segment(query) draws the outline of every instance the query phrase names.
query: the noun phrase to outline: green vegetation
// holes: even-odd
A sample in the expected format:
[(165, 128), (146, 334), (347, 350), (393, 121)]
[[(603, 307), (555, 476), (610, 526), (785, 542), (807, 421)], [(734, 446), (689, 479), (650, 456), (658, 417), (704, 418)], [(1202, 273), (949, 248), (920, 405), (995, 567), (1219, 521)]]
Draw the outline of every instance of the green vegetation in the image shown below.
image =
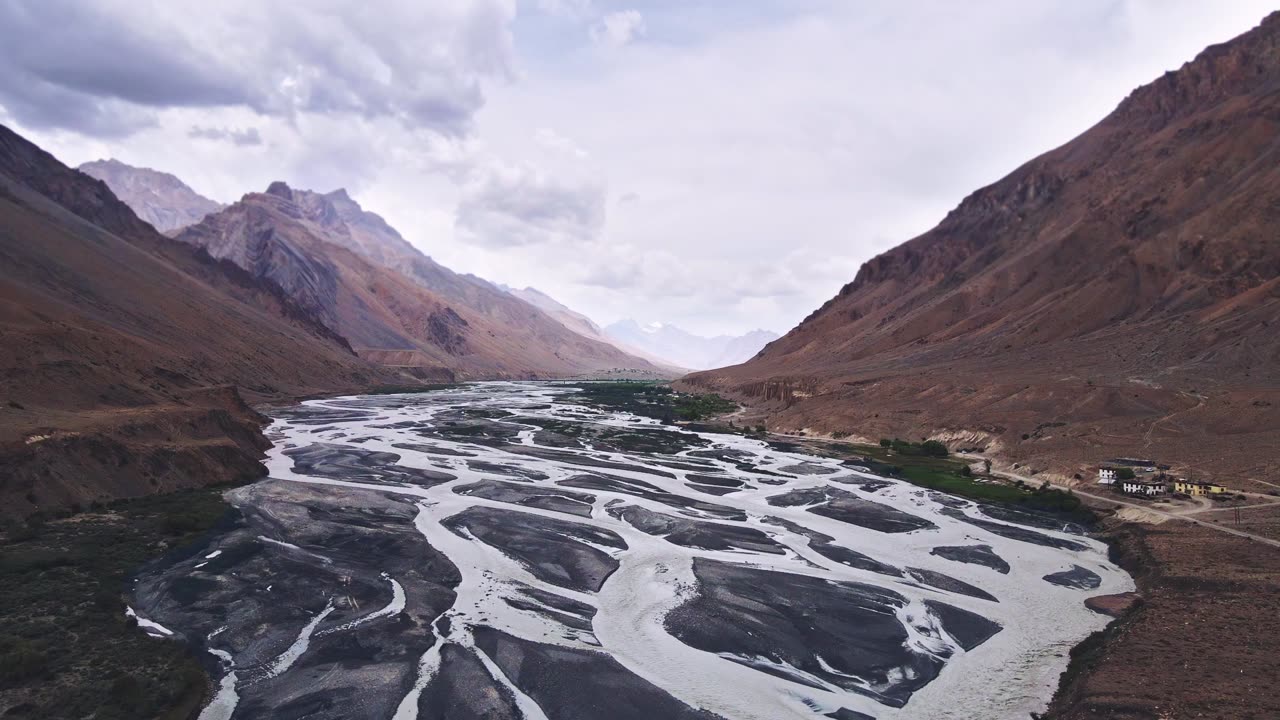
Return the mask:
[(381, 385), (365, 391), (362, 394), (373, 395), (380, 395), (401, 394), (422, 393), (434, 391), (451, 389), (461, 387), (463, 383), (426, 383), (417, 385)]
[[(843, 443), (832, 445), (842, 454), (855, 455), (874, 472), (935, 490), (979, 501), (1007, 504), (1029, 509), (1060, 514), (1079, 522), (1090, 522), (1094, 516), (1073, 493), (1049, 487), (1047, 483), (1034, 488), (1021, 483), (1005, 484), (973, 476), (968, 463), (948, 457), (946, 446), (936, 440), (918, 444), (885, 439), (877, 446)], [(941, 455), (936, 447), (928, 447), (932, 442), (942, 446)]]
[(690, 421), (695, 421), (735, 411), (739, 406), (735, 403), (715, 394), (692, 395), (677, 393), (674, 396), (674, 408), (676, 416), (681, 420)]
[(579, 403), (623, 411), (669, 423), (679, 420), (686, 421), (697, 421), (736, 410), (738, 405), (715, 394), (695, 395), (675, 392), (667, 385), (655, 382), (641, 381), (622, 381), (618, 382), (587, 382), (570, 385), (582, 392), (562, 398), (562, 402)]
[[(835, 443), (827, 446), (842, 455), (855, 456), (873, 472), (939, 491), (979, 501), (1013, 505), (1027, 509), (1055, 513), (1079, 522), (1092, 522), (1094, 516), (1073, 493), (1044, 485), (1034, 488), (1021, 483), (1006, 484), (975, 476), (967, 463), (952, 458), (946, 445), (933, 439), (918, 443), (899, 439), (881, 439), (879, 446), (845, 443)], [(629, 412), (670, 422), (677, 418), (695, 422), (703, 418), (733, 411), (737, 405), (717, 395), (688, 395), (677, 393), (665, 384), (638, 381), (581, 383), (572, 385), (583, 392), (563, 397), (560, 402), (579, 403)], [(764, 437), (765, 425), (701, 427), (695, 424), (692, 428)], [(773, 443), (783, 449), (811, 451), (815, 448)]]
[(879, 443), (880, 447), (888, 449), (898, 455), (907, 456), (920, 456), (945, 458), (949, 456), (949, 450), (945, 444), (936, 440), (928, 440), (921, 443), (915, 443), (896, 438), (894, 439), (881, 439)]
[(1132, 480), (1136, 478), (1135, 472), (1132, 468), (1126, 467), (1121, 467), (1117, 469), (1117, 477), (1122, 480)]
[(124, 595), (131, 574), (146, 562), (195, 541), (216, 524), (230, 509), (220, 496), (224, 489), (207, 488), (116, 503), (64, 519), (42, 522), (38, 517), (9, 531), (0, 547), (0, 692), (11, 709), (5, 717), (125, 719), (154, 718), (178, 720), (192, 716), (204, 698), (208, 677), (182, 643), (148, 637), (125, 613)]

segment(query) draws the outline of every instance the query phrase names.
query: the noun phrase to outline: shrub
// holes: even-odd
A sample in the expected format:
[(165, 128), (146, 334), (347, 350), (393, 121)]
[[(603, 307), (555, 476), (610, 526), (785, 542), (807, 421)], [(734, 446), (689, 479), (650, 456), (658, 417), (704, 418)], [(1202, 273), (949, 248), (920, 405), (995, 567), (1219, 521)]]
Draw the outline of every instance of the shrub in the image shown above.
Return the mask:
[(135, 676), (128, 674), (122, 674), (113, 681), (110, 688), (110, 698), (120, 704), (136, 705), (142, 698), (143, 692), (142, 684)]
[(949, 454), (948, 448), (942, 442), (935, 440), (928, 440), (921, 444), (920, 449), (924, 455), (934, 457), (947, 457)]
[(1133, 480), (1136, 476), (1135, 472), (1130, 468), (1126, 467), (1118, 468), (1117, 475), (1119, 479), (1126, 480)]
[(879, 442), (880, 446), (886, 448), (891, 448), (895, 443), (891, 440), (886, 438), (882, 438)]
[(179, 536), (204, 528), (205, 523), (197, 514), (186, 512), (180, 512), (165, 516), (162, 522), (162, 529), (167, 535)]
[(49, 663), (48, 658), (25, 641), (17, 641), (7, 651), (0, 654), (0, 679), (6, 682), (14, 682), (33, 679), (42, 677), (49, 672)]

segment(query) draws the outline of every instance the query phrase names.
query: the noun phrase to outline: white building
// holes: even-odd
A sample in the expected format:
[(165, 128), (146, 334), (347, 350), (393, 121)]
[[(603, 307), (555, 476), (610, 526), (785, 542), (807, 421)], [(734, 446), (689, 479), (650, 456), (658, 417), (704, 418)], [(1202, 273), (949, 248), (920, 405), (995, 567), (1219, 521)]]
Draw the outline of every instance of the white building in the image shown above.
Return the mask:
[(1113, 468), (1104, 468), (1099, 468), (1099, 477), (1098, 484), (1113, 485), (1117, 479), (1117, 471)]
[(1126, 480), (1122, 482), (1122, 491), (1127, 494), (1150, 496), (1154, 496), (1163, 494), (1168, 490), (1163, 483), (1139, 480)]

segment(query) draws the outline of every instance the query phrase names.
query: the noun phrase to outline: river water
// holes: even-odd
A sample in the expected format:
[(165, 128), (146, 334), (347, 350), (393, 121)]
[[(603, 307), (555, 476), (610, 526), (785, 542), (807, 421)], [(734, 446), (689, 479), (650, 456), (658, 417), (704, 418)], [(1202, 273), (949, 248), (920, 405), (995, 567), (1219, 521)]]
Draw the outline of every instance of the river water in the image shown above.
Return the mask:
[(140, 613), (203, 648), (222, 683), (204, 718), (300, 717), (605, 719), (650, 718), (1023, 718), (1047, 705), (1072, 646), (1109, 621), (1083, 606), (1085, 597), (1132, 590), (1132, 579), (1108, 561), (1105, 546), (1043, 517), (1013, 515), (872, 474), (858, 466), (735, 435), (687, 432), (646, 418), (575, 404), (571, 388), (529, 383), (481, 383), (433, 393), (324, 399), (281, 411), (270, 428), (269, 479), (228, 494), (244, 517), (190, 557), (171, 559), (144, 572), (131, 600)]

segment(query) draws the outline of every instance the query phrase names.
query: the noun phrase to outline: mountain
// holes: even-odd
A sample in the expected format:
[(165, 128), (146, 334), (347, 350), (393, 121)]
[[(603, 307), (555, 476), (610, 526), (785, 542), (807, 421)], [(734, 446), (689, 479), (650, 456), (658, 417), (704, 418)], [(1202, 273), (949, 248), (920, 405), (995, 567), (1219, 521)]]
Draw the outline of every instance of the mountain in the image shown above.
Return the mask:
[(105, 182), (114, 194), (131, 208), (143, 220), (162, 232), (169, 232), (198, 222), (205, 216), (222, 208), (221, 204), (200, 195), (173, 175), (150, 169), (133, 167), (114, 159), (86, 162), (77, 168), (82, 172)]
[(263, 421), (245, 402), (282, 401), (313, 394), (343, 392), (407, 381), (400, 373), (361, 361), (342, 338), (285, 295), (279, 286), (166, 237), (138, 217), (100, 181), (69, 168), (7, 128), (0, 128), (0, 368), (0, 516), (18, 516), (114, 498), (240, 479), (260, 473), (258, 459), (267, 442), (260, 432)]
[(604, 342), (609, 342), (600, 327), (586, 316), (573, 310), (551, 297), (532, 287), (526, 287), (522, 289), (513, 288), (503, 285), (498, 285), (499, 289), (538, 308), (566, 327), (581, 335), (594, 338)]
[(1210, 476), (1264, 474), (1266, 448), (1276, 449), (1280, 414), (1280, 32), (1280, 12), (1238, 39), (1206, 49), (1195, 60), (1136, 90), (1107, 117), (1071, 142), (1035, 158), (999, 181), (968, 196), (933, 229), (865, 263), (847, 286), (794, 329), (745, 365), (688, 377), (684, 386), (717, 389), (758, 403), (777, 429), (854, 433), (865, 438), (936, 436), (970, 446), (986, 446), (1033, 469), (1055, 469), (1066, 476), (1102, 459), (1128, 454), (1177, 461)]
[(578, 335), (535, 308), (474, 277), (458, 275), (418, 252), (377, 215), (365, 211), (343, 191), (325, 194), (295, 189), (276, 181), (263, 193), (250, 193), (236, 203), (173, 235), (177, 240), (196, 246), (282, 288), (292, 301), (349, 341), (361, 357), (414, 372), (418, 377), (440, 379), (549, 378), (629, 372), (655, 373), (655, 368), (604, 343)]
[(532, 287), (518, 289), (499, 284), (495, 286), (513, 296), (538, 308), (570, 330), (585, 337), (612, 345), (627, 354), (645, 360), (670, 376), (680, 376), (689, 372), (688, 368), (681, 367), (634, 346), (629, 345), (610, 336), (591, 319), (561, 303), (548, 295)]
[[(534, 338), (553, 338), (553, 342), (577, 347), (569, 355), (580, 354), (589, 372), (622, 370), (634, 375), (659, 377), (683, 374), (683, 369), (666, 366), (658, 359), (613, 342), (601, 333), (592, 321), (533, 288), (517, 291), (495, 285), (479, 277), (456, 273), (424, 254), (406, 240), (380, 216), (363, 209), (341, 189), (325, 195), (351, 229), (351, 249), (380, 265), (400, 272), (418, 284), (504, 327), (515, 336), (523, 336), (534, 343), (545, 342)], [(585, 346), (578, 345), (581, 341), (559, 333), (556, 323), (591, 342)], [(604, 351), (597, 344), (609, 346), (621, 352)], [(531, 317), (528, 311), (530, 306), (541, 311)]]
[(604, 330), (608, 336), (625, 345), (638, 348), (678, 366), (699, 369), (718, 368), (743, 362), (755, 355), (764, 346), (779, 336), (775, 333), (764, 330), (755, 330), (740, 336), (727, 336), (705, 337), (694, 335), (674, 326), (656, 323), (642, 327), (632, 319), (625, 319), (609, 326)]

